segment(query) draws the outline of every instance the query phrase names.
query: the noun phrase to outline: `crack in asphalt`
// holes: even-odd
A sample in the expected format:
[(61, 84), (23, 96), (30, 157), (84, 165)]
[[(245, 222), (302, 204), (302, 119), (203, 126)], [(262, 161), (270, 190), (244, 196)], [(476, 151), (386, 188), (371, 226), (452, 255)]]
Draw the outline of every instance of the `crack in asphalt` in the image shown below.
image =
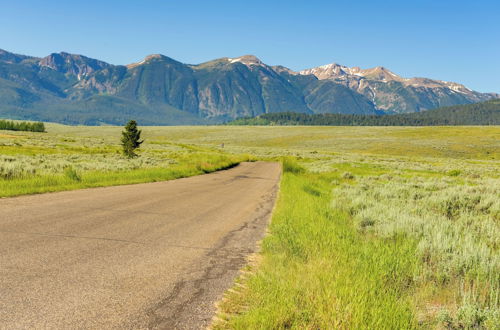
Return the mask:
[[(53, 237), (69, 238), (80, 239), (101, 240), (108, 241), (112, 241), (139, 244), (144, 245), (148, 244), (145, 242), (141, 242), (129, 240), (117, 239), (101, 237), (79, 236), (74, 235), (56, 234), (44, 233), (32, 232), (14, 231), (10, 231), (0, 230), (0, 233), (20, 234), (27, 235), (31, 235)], [(213, 251), (214, 248), (208, 247), (193, 246), (173, 244), (166, 244), (165, 247), (171, 247), (185, 249), (195, 249), (200, 250)], [(248, 249), (240, 249), (239, 251), (242, 253), (248, 253), (251, 251)], [(233, 251), (239, 249), (233, 249)], [(219, 250), (224, 250), (223, 248)]]
[[(195, 272), (183, 274), (188, 275), (198, 274), (194, 278), (182, 280), (175, 284), (168, 295), (150, 308), (147, 314), (150, 319), (148, 329), (190, 329), (185, 325), (195, 317), (192, 312), (193, 307), (196, 307), (203, 298), (206, 293), (206, 288), (215, 286), (209, 284), (210, 281), (215, 282), (220, 281), (225, 276), (229, 275), (234, 279), (238, 272), (246, 263), (246, 257), (256, 251), (256, 243), (253, 248), (241, 250), (226, 248), (233, 241), (237, 241), (237, 234), (249, 230), (250, 226), (253, 225), (250, 230), (256, 230), (259, 226), (255, 225), (263, 221), (267, 222), (272, 212), (272, 204), (277, 194), (278, 189), (278, 185), (276, 185), (270, 195), (266, 196), (261, 203), (259, 203), (254, 212), (258, 215), (238, 228), (231, 231), (224, 237), (219, 242), (214, 248), (208, 249), (208, 252), (203, 259), (208, 260), (202, 270)], [(205, 317), (197, 322), (206, 325), (209, 323), (212, 313), (206, 313)]]
[(74, 235), (54, 234), (46, 233), (30, 232), (14, 231), (10, 231), (0, 230), (1, 233), (21, 234), (30, 235), (42, 236), (53, 237), (72, 238), (79, 239), (101, 240), (108, 241), (112, 241), (129, 243), (138, 244), (144, 245), (146, 243), (128, 240), (118, 239), (100, 237), (78, 236)]

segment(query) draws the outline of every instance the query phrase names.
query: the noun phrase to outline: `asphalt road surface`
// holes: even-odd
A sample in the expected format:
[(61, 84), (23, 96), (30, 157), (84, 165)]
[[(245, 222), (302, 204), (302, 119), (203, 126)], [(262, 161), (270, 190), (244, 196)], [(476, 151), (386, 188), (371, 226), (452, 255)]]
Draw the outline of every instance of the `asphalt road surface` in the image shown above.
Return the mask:
[(0, 199), (0, 329), (195, 329), (207, 327), (215, 312), (214, 304), (231, 285), (249, 255), (257, 250), (256, 244), (264, 235), (277, 192), (281, 166), (276, 163), (257, 162), (242, 164), (232, 169), (206, 175), (164, 182), (92, 189)]

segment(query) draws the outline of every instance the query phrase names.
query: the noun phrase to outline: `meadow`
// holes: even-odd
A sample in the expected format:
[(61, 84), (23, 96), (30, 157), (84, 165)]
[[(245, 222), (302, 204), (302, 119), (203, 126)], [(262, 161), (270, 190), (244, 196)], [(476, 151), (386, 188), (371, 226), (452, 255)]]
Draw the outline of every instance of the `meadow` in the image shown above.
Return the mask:
[(282, 161), (284, 170), (278, 202), (260, 254), (256, 255), (220, 305), (214, 328), (244, 329), (249, 328), (345, 328), (399, 329), (424, 328), (458, 329), (471, 328), (499, 329), (500, 322), (500, 127), (215, 127), (143, 127), (144, 142), (138, 159), (127, 160), (119, 152), (120, 127), (74, 127), (46, 124), (47, 133), (1, 131), (0, 136), (0, 197), (106, 185), (156, 181), (204, 173), (232, 166), (240, 161), (258, 159)]
[(101, 130), (93, 128), (75, 127), (48, 124), (48, 133), (14, 132), (0, 133), (0, 197), (9, 197), (26, 194), (48, 192), (114, 185), (128, 184), (168, 180), (207, 173), (235, 166), (240, 162), (250, 160), (252, 156), (227, 154), (216, 148), (206, 148), (167, 141), (157, 141), (148, 138), (140, 152), (140, 157), (129, 159), (123, 156), (119, 140), (121, 128), (105, 128)]

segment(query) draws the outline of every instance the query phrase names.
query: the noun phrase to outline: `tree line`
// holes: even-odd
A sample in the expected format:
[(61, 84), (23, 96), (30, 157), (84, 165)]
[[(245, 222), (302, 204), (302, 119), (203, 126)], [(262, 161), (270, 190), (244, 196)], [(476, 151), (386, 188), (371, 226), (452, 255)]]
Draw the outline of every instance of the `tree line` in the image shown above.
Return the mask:
[(0, 130), (24, 131), (39, 132), (45, 132), (45, 128), (44, 123), (40, 122), (17, 122), (5, 120), (0, 120)]
[(447, 107), (415, 113), (387, 115), (332, 114), (308, 114), (291, 112), (271, 113), (263, 114), (259, 116), (251, 118), (243, 118), (227, 123), (229, 125), (298, 125), (351, 126), (436, 126), (459, 125), (500, 125), (500, 99), (480, 103)]

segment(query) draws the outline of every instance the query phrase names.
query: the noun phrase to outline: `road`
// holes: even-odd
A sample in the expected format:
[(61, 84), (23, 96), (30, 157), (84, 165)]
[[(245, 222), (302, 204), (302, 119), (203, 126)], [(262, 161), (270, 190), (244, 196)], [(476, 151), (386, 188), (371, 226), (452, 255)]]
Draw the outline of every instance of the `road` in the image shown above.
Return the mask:
[(164, 182), (100, 188), (0, 199), (0, 329), (195, 329), (207, 327), (215, 312), (214, 304), (231, 285), (249, 255), (257, 250), (256, 244), (264, 235), (277, 192), (281, 168), (277, 163), (256, 162), (242, 164), (232, 169), (200, 176)]

